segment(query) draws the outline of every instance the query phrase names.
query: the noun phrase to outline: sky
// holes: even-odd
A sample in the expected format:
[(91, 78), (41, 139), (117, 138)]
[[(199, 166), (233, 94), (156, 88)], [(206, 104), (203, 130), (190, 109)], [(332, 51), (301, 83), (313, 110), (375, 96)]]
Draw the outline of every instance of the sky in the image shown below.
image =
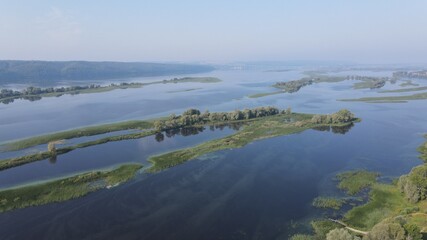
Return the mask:
[(362, 63), (427, 63), (427, 0), (421, 0), (236, 0), (102, 0), (58, 0), (54, 1), (40, 0), (0, 0), (0, 59), (45, 60), (141, 61), (148, 62), (211, 62), (256, 61), (299, 61), (303, 60), (326, 61), (348, 61)]

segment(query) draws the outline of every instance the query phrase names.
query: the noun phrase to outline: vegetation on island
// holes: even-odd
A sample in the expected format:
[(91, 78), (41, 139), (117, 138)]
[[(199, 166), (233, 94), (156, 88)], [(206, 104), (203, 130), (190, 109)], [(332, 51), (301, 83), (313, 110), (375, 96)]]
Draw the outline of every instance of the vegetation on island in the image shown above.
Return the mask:
[(347, 202), (343, 199), (341, 199), (329, 197), (317, 197), (313, 200), (312, 204), (314, 207), (321, 208), (328, 208), (338, 210)]
[(418, 86), (420, 85), (411, 81), (413, 80), (407, 80), (405, 81), (398, 86), (404, 87), (411, 86)]
[(223, 138), (209, 141), (196, 146), (167, 153), (156, 156), (150, 157), (149, 161), (153, 164), (149, 171), (154, 172), (162, 170), (177, 165), (205, 154), (221, 150), (243, 147), (247, 144), (256, 140), (297, 133), (312, 128), (322, 126), (347, 126), (358, 120), (354, 116), (349, 110), (342, 110), (334, 114), (328, 115), (324, 115), (323, 119), (331, 119), (331, 122), (313, 123), (312, 119), (315, 115), (308, 114), (292, 113), (289, 111), (268, 107), (266, 108), (249, 109), (242, 111), (237, 111), (226, 113), (222, 113), (210, 114), (206, 113), (202, 114), (197, 110), (193, 109), (186, 112), (180, 116), (172, 116), (169, 120), (159, 121), (155, 123), (157, 129), (162, 130), (180, 127), (185, 123), (196, 124), (214, 124), (223, 121), (250, 121), (250, 124), (246, 126), (239, 132)]
[(374, 97), (370, 97), (351, 99), (339, 99), (339, 101), (354, 101), (372, 103), (399, 103), (406, 102), (412, 100), (423, 100), (427, 99), (427, 92), (422, 92), (424, 93), (412, 94), (414, 95), (396, 96)]
[(272, 86), (281, 89), (283, 89), (283, 92), (292, 93), (299, 91), (302, 87), (310, 85), (314, 83), (314, 80), (310, 78), (303, 78), (303, 79), (291, 81), (283, 82), (278, 82)]
[(379, 175), (380, 174), (372, 172), (364, 171), (347, 171), (349, 172), (344, 172), (337, 175), (337, 179), (339, 180), (338, 188), (346, 191), (348, 195), (353, 195), (358, 193), (363, 189), (372, 186), (375, 182), (376, 184), (376, 180)]
[(118, 89), (139, 88), (150, 85), (157, 84), (180, 83), (196, 82), (201, 83), (211, 83), (220, 82), (221, 80), (217, 78), (211, 77), (187, 77), (183, 78), (175, 78), (167, 80), (158, 81), (146, 83), (135, 82), (127, 83), (113, 83), (109, 85), (105, 86), (97, 85), (93, 84), (85, 86), (57, 87), (59, 88), (48, 87), (50, 88), (43, 88), (30, 86), (25, 89), (20, 91), (16, 91), (11, 89), (0, 89), (0, 102), (6, 104), (13, 102), (16, 99), (21, 99), (28, 100), (32, 101), (39, 100), (43, 97), (59, 97), (66, 94), (77, 95), (75, 94), (80, 94), (97, 93), (110, 91)]
[(422, 91), (427, 90), (427, 87), (417, 87), (415, 88), (408, 88), (400, 89), (388, 90), (380, 91), (380, 93), (396, 93), (405, 92)]
[(75, 145), (58, 148), (57, 149), (56, 145), (59, 141), (48, 143), (48, 151), (40, 152), (33, 154), (8, 159), (0, 160), (0, 171), (11, 168), (42, 160), (49, 159), (55, 159), (59, 155), (64, 154), (79, 148), (84, 148), (97, 145), (115, 141), (120, 141), (124, 140), (137, 139), (156, 134), (156, 131), (151, 130), (135, 133), (115, 136), (111, 136), (87, 142), (80, 143)]
[(0, 190), (0, 212), (8, 211), (10, 210), (46, 204), (56, 202), (60, 202), (81, 197), (86, 195), (91, 192), (99, 190), (103, 188), (109, 188), (125, 182), (134, 177), (138, 170), (142, 168), (142, 165), (136, 164), (126, 164), (112, 170), (102, 171), (96, 171), (56, 180), (32, 185), (22, 186), (4, 190)]
[(284, 81), (275, 83), (272, 87), (280, 89), (283, 91), (277, 91), (265, 93), (254, 94), (249, 96), (251, 98), (257, 98), (272, 95), (283, 93), (294, 93), (299, 91), (303, 87), (317, 83), (332, 83), (341, 82), (347, 80), (355, 80), (360, 81), (353, 85), (353, 89), (363, 89), (367, 88), (372, 89), (382, 88), (386, 83), (388, 81), (392, 81), (396, 80), (395, 78), (383, 77), (375, 77), (354, 75), (344, 76), (335, 76), (325, 75), (324, 76), (325, 72), (309, 72), (305, 72), (309, 77), (304, 77), (298, 80), (286, 81), (285, 83)]
[[(388, 239), (393, 240), (419, 240), (424, 239), (427, 235), (427, 163), (413, 168), (408, 174), (402, 176), (391, 184), (380, 183), (376, 182), (377, 174), (364, 171), (353, 171), (339, 174), (337, 177), (341, 181), (338, 186), (348, 191), (350, 195), (361, 191), (363, 188), (370, 187), (369, 198), (368, 202), (362, 205), (354, 207), (345, 214), (342, 222), (337, 220), (320, 220), (323, 222), (331, 222), (323, 226), (330, 226), (329, 229), (323, 227), (323, 234), (319, 234), (318, 226), (313, 226), (314, 235), (295, 235), (293, 239), (354, 239), (356, 234), (366, 240)], [(420, 158), (426, 161), (427, 157), (427, 141), (417, 149), (421, 152)], [(337, 223), (336, 227), (332, 226)]]
[(97, 126), (92, 126), (81, 128), (65, 131), (55, 133), (32, 137), (0, 145), (3, 151), (14, 151), (31, 147), (43, 144), (47, 144), (50, 142), (81, 137), (88, 136), (92, 136), (112, 132), (125, 130), (136, 129), (144, 130), (149, 129), (153, 127), (152, 121), (147, 121), (133, 120), (135, 121), (130, 121), (99, 125)]

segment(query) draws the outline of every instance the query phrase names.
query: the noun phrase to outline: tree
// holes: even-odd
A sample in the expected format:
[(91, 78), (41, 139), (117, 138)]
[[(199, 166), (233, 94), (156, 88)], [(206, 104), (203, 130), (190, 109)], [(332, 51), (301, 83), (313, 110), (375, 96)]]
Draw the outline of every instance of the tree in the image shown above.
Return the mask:
[(184, 115), (200, 115), (200, 111), (197, 109), (190, 109), (186, 110), (183, 114)]
[(326, 240), (351, 240), (360, 239), (360, 238), (352, 236), (346, 229), (342, 228), (337, 228), (330, 231), (329, 232), (326, 236)]
[(49, 142), (48, 145), (48, 150), (51, 154), (56, 155), (56, 149), (55, 142)]
[(421, 233), (420, 234), (420, 229), (417, 225), (413, 224), (406, 224), (403, 226), (406, 232), (407, 236), (407, 240), (422, 240), (423, 237)]
[(311, 120), (312, 123), (317, 124), (322, 123), (322, 119), (321, 115), (314, 115)]
[(154, 127), (157, 131), (161, 131), (165, 128), (165, 124), (164, 121), (162, 121), (158, 120), (154, 122)]
[(366, 237), (367, 240), (404, 240), (406, 239), (405, 234), (405, 229), (399, 224), (397, 223), (381, 222), (377, 224), (376, 224), (368, 234)]

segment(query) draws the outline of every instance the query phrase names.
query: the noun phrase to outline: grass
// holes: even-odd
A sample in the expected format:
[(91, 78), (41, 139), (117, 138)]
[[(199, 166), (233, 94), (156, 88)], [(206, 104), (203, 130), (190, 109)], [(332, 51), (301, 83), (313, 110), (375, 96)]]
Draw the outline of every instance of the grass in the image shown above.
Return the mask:
[(142, 166), (138, 164), (129, 164), (127, 165), (123, 165), (115, 169), (107, 171), (97, 171), (81, 174), (75, 176), (34, 185), (31, 185), (4, 190), (0, 191), (0, 212), (16, 209), (47, 204), (55, 202), (60, 202), (84, 196), (90, 193), (103, 188), (113, 186), (131, 179)]
[(407, 92), (420, 91), (427, 90), (427, 87), (417, 87), (415, 88), (406, 88), (402, 89), (388, 90), (380, 91), (380, 93), (394, 93)]
[(329, 197), (318, 197), (314, 199), (312, 204), (314, 207), (321, 208), (330, 208), (335, 210), (339, 210), (343, 205), (346, 201), (342, 199), (333, 198)]
[(76, 138), (86, 136), (90, 136), (112, 132), (117, 131), (133, 129), (148, 129), (153, 127), (153, 123), (150, 121), (125, 121), (127, 122), (122, 122), (89, 127), (81, 128), (65, 131), (49, 134), (33, 137), (12, 142), (1, 145), (7, 151), (14, 151), (23, 149), (43, 144), (46, 144), (52, 141), (57, 141), (59, 140)]
[(363, 189), (372, 186), (375, 182), (376, 184), (376, 180), (379, 175), (380, 174), (372, 172), (364, 171), (347, 171), (349, 172), (344, 172), (337, 175), (337, 179), (340, 181), (338, 185), (338, 188), (346, 191), (349, 195), (353, 195), (358, 193)]
[(375, 183), (372, 187), (371, 191), (369, 195), (370, 199), (368, 203), (364, 205), (356, 207), (352, 209), (346, 214), (344, 218), (345, 222), (352, 226), (365, 230), (369, 230), (376, 224), (387, 218), (395, 216), (400, 215), (405, 208), (410, 208), (415, 206), (414, 204), (410, 204), (404, 197), (400, 192), (397, 187), (393, 185)]
[(405, 102), (411, 100), (423, 100), (427, 99), (427, 92), (423, 92), (423, 93), (416, 94), (403, 96), (397, 96), (377, 97), (370, 97), (351, 99), (339, 99), (339, 101), (355, 101), (373, 103), (388, 103)]
[(0, 171), (11, 168), (19, 166), (33, 162), (42, 160), (59, 155), (64, 154), (79, 148), (84, 148), (96, 145), (103, 144), (110, 142), (142, 138), (147, 136), (154, 135), (157, 131), (145, 131), (145, 132), (129, 134), (117, 136), (111, 136), (88, 142), (81, 143), (76, 145), (56, 149), (56, 154), (47, 151), (20, 157), (7, 159), (3, 160), (0, 160)]
[(284, 93), (283, 91), (274, 91), (276, 92), (260, 93), (247, 96), (250, 98), (259, 98), (267, 96), (279, 94)]
[[(156, 156), (150, 157), (149, 161), (153, 164), (149, 171), (154, 172), (169, 168), (208, 153), (227, 149), (240, 148), (251, 142), (261, 139), (269, 138), (277, 136), (293, 134), (298, 133), (310, 128), (322, 126), (322, 124), (313, 124), (309, 121), (313, 115), (309, 114), (303, 114), (293, 113), (290, 115), (283, 114), (260, 118), (254, 119), (250, 125), (244, 127), (244, 129), (232, 135), (223, 138), (205, 142), (196, 146), (167, 153)], [(290, 118), (295, 122), (288, 123), (284, 121)]]

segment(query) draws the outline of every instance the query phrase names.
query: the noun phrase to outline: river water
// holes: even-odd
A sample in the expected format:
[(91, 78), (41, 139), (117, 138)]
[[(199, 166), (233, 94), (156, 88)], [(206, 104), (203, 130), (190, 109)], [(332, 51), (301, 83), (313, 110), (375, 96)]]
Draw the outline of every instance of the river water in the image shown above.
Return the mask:
[[(191, 107), (212, 111), (231, 111), (237, 109), (271, 105), (283, 108), (291, 106), (294, 112), (331, 113), (346, 107), (363, 119), (346, 132), (336, 133), (330, 131), (308, 130), (299, 134), (272, 138), (254, 142), (242, 148), (215, 152), (156, 174), (139, 173), (134, 180), (111, 189), (102, 190), (79, 199), (9, 212), (0, 214), (0, 239), (286, 239), (294, 233), (308, 231), (308, 221), (322, 216), (322, 211), (312, 208), (311, 201), (319, 195), (345, 196), (335, 186), (334, 177), (338, 172), (357, 169), (365, 169), (380, 172), (383, 179), (388, 180), (407, 172), (414, 166), (422, 163), (417, 158), (416, 148), (424, 141), (423, 134), (427, 132), (427, 115), (425, 101), (393, 104), (374, 104), (359, 102), (340, 102), (335, 99), (378, 95), (375, 90), (353, 90), (351, 81), (336, 83), (322, 83), (304, 87), (298, 93), (276, 95), (260, 98), (247, 98), (251, 94), (274, 91), (270, 86), (277, 81), (295, 80), (302, 76), (301, 69), (284, 72), (267, 72), (260, 70), (232, 71), (217, 71), (196, 76), (214, 76), (223, 79), (222, 83), (202, 84), (196, 83), (153, 85), (138, 89), (118, 90), (105, 93), (47, 98), (32, 102), (18, 100), (8, 105), (0, 105), (0, 142), (71, 128), (130, 119), (146, 119), (180, 112)], [(0, 188), (34, 181), (41, 181), (101, 168), (109, 168), (125, 162), (138, 162), (146, 165), (148, 156), (163, 152), (196, 145), (204, 141), (232, 134), (234, 130), (226, 127), (222, 130), (206, 129), (197, 134), (186, 136), (176, 135), (159, 142), (153, 136), (141, 139), (110, 143), (74, 151), (60, 156), (54, 161), (45, 160), (0, 172)], [(379, 76), (378, 72), (357, 72), (357, 74)], [(185, 92), (172, 92), (191, 88), (196, 90)], [(390, 76), (391, 72), (382, 72), (382, 76)], [(384, 88), (396, 88), (389, 84)]]

